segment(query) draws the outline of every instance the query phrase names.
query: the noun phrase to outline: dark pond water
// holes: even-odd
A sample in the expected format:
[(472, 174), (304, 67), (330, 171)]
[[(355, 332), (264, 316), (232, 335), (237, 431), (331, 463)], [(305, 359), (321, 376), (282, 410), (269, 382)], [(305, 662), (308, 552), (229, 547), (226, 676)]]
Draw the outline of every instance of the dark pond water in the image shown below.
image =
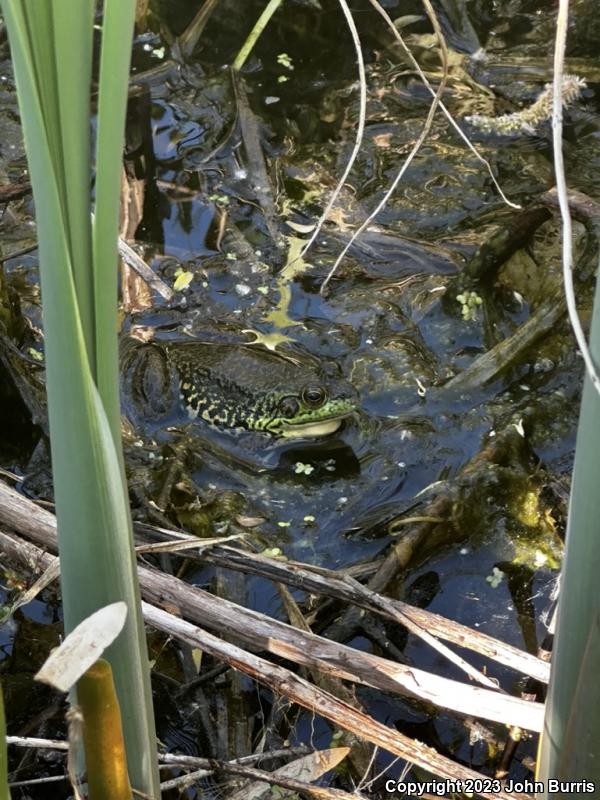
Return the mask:
[[(278, 548), (287, 557), (338, 569), (383, 555), (405, 516), (423, 513), (436, 496), (448, 496), (450, 509), (388, 592), (534, 652), (544, 632), (539, 615), (547, 608), (560, 556), (582, 369), (564, 316), (484, 383), (476, 377), (458, 391), (444, 386), (532, 316), (560, 281), (559, 229), (554, 216), (530, 232), (521, 247), (483, 280), (463, 285), (459, 276), (468, 260), (499, 231), (511, 231), (522, 214), (502, 202), (486, 171), (439, 113), (426, 142), (387, 205), (347, 255), (324, 294), (318, 291), (342, 247), (379, 201), (422, 128), (431, 98), (366, 1), (353, 4), (365, 51), (369, 92), (365, 138), (356, 164), (327, 223), (304, 259), (294, 260), (346, 165), (357, 120), (356, 63), (337, 3), (290, 1), (277, 13), (243, 70), (250, 118), (256, 120), (271, 184), (266, 203), (244, 145), (228, 66), (264, 4), (223, 2), (211, 18), (192, 59), (152, 78), (146, 72), (167, 62), (170, 49), (157, 33), (147, 32), (136, 39), (133, 71), (150, 91), (131, 113), (129, 166), (143, 177), (143, 216), (134, 232), (147, 260), (170, 286), (184, 272), (191, 279), (170, 304), (157, 301), (126, 316), (124, 330), (150, 329), (158, 341), (215, 335), (216, 327), (234, 341), (250, 341), (244, 330), (338, 364), (360, 394), (361, 413), (338, 434), (320, 442), (274, 443), (255, 436), (239, 437), (197, 425), (183, 429), (173, 419), (135, 431), (128, 440), (131, 475), (148, 501), (156, 497), (173, 443), (185, 446), (185, 478), (208, 504), (237, 492), (236, 513), (265, 519), (247, 534), (255, 549)], [(531, 104), (550, 80), (554, 16), (542, 0), (505, 2), (442, 0), (437, 5), (452, 52), (445, 104), (487, 159), (509, 200), (528, 210), (553, 183), (550, 124), (542, 121), (534, 131), (502, 136), (470, 127), (464, 116), (509, 114)], [(566, 116), (565, 153), (569, 185), (593, 197), (600, 195), (597, 26), (590, 2), (574, 2), (569, 71), (587, 82)], [(475, 767), (491, 768), (490, 750), (456, 718), (363, 689), (357, 694), (371, 715)], [(25, 608), (14, 624), (1, 630), (5, 678), (16, 731), (33, 716), (22, 700), (21, 685), (34, 690), (17, 652), (55, 628), (56, 604), (50, 596)], [(7, 380), (0, 390), (4, 420), (0, 466), (23, 476), (29, 492), (46, 485), (29, 461), (37, 436)], [(162, 678), (158, 677), (157, 694), (161, 741), (190, 753), (205, 753), (210, 737), (196, 710), (205, 701), (216, 725), (226, 701), (197, 697), (189, 709), (172, 710)], [(440, 79), (439, 61), (419, 3), (387, 1), (388, 13), (409, 23), (402, 32), (434, 84)], [(24, 164), (8, 61), (4, 61), (1, 166), (5, 177), (15, 179)], [(40, 322), (35, 253), (5, 261), (5, 282), (18, 292), (25, 316), (36, 327)], [(575, 223), (582, 317), (588, 317), (597, 238), (590, 224)], [(0, 219), (3, 254), (32, 244), (31, 205), (27, 198)], [(411, 664), (459, 678), (434, 652), (412, 637), (387, 628), (385, 634)], [(284, 619), (280, 597), (273, 585), (253, 578), (237, 588), (243, 603)], [(249, 716), (251, 733), (259, 731), (273, 699), (242, 681), (243, 708), (228, 713)], [(331, 727), (301, 714), (289, 736), (322, 747), (331, 742)], [(163, 10), (168, 25), (179, 34), (198, 4), (170, 3)], [(523, 440), (492, 462), (481, 456), (495, 439), (511, 435)], [(509, 691), (520, 690), (514, 674), (489, 664), (487, 669)], [(158, 670), (181, 680), (181, 667), (168, 647)], [(377, 638), (358, 631), (351, 643), (379, 653)], [(529, 775), (519, 761), (535, 750), (525, 745), (513, 765), (515, 777)], [(230, 532), (226, 512), (205, 531)], [(206, 568), (188, 577), (209, 586), (215, 574)], [(475, 291), (481, 302), (463, 313), (465, 291)], [(374, 768), (381, 770), (392, 760), (379, 754)], [(136, 515), (143, 516), (145, 503), (137, 496)], [(501, 729), (486, 726), (503, 741)]]

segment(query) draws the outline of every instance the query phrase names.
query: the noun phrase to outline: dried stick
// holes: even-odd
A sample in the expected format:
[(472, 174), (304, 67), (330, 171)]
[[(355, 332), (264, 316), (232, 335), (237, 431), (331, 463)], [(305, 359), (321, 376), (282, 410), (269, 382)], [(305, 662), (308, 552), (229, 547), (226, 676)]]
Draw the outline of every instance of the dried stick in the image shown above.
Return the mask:
[[(204, 551), (200, 560), (230, 568), (251, 572), (276, 581), (281, 581), (312, 592), (335, 597), (391, 619), (404, 626), (415, 635), (425, 641), (476, 680), (493, 688), (495, 684), (450, 651), (433, 637), (435, 636), (495, 658), (504, 647), (500, 642), (435, 614), (377, 594), (349, 576), (341, 577), (334, 571), (293, 562), (279, 562), (232, 548), (218, 546)], [(520, 651), (513, 653), (503, 652), (498, 661), (514, 668), (522, 655), (526, 657), (521, 667), (527, 675), (532, 667), (538, 679), (547, 682), (549, 667), (541, 662), (537, 665), (535, 657)]]
[[(349, 748), (346, 762), (350, 764), (353, 774), (359, 775), (367, 773), (373, 756), (373, 749), (361, 738), (355, 734), (344, 733), (338, 743)], [(362, 704), (351, 689), (347, 687), (341, 680), (320, 674), (317, 670), (310, 671), (310, 676), (315, 685), (324, 690), (329, 692), (360, 711), (364, 711)], [(310, 626), (302, 614), (294, 598), (289, 590), (285, 585), (279, 584), (278, 586), (290, 624), (306, 632), (311, 632)]]
[[(284, 694), (303, 707), (326, 718), (345, 730), (356, 731), (365, 738), (383, 748), (419, 766), (427, 771), (451, 780), (481, 780), (482, 776), (473, 770), (463, 767), (442, 756), (433, 749), (411, 739), (379, 723), (329, 694), (312, 686), (307, 682), (282, 667), (266, 662), (258, 656), (248, 653), (162, 610), (143, 602), (144, 616), (154, 627), (179, 637), (194, 647), (199, 647), (217, 659), (224, 660), (250, 675), (277, 694)], [(480, 796), (502, 800), (531, 800), (531, 795), (501, 791), (497, 793), (484, 792)], [(56, 742), (49, 746), (59, 745), (61, 749), (68, 749), (67, 742)], [(14, 737), (8, 737), (11, 744)]]
[[(271, 689), (276, 694), (284, 694), (299, 705), (330, 720), (345, 730), (358, 734), (381, 747), (425, 769), (448, 779), (459, 776), (463, 779), (468, 774), (476, 779), (481, 779), (480, 775), (445, 758), (432, 749), (390, 729), (324, 691), (317, 688), (282, 667), (265, 662), (261, 659), (221, 640), (149, 604), (143, 603), (144, 616), (153, 626), (182, 638), (194, 647), (198, 647), (217, 658), (224, 658)], [(528, 795), (501, 792), (492, 794), (483, 792), (481, 796), (509, 800), (514, 797), (524, 800)], [(239, 662), (240, 657), (244, 657), (244, 663)]]
[(170, 287), (155, 274), (155, 273), (131, 247), (120, 237), (118, 240), (118, 251), (120, 256), (126, 264), (138, 274), (146, 283), (166, 300), (169, 301), (173, 298), (173, 292)]
[[(540, 731), (543, 718), (543, 706), (489, 690), (464, 684), (409, 667), (330, 641), (314, 634), (299, 631), (290, 626), (186, 584), (182, 581), (153, 569), (138, 567), (138, 573), (143, 596), (154, 603), (170, 604), (190, 619), (243, 642), (250, 647), (263, 649), (273, 654), (336, 677), (361, 683), (387, 691), (409, 695), (460, 713), (515, 725), (534, 731)], [(0, 531), (0, 546), (8, 556), (25, 563), (34, 562), (44, 565), (53, 559), (15, 536)], [(31, 536), (56, 550), (56, 535), (53, 530), (42, 535), (37, 531)]]
[[(252, 573), (277, 582), (282, 582), (310, 592), (332, 597), (398, 621), (399, 614), (444, 640), (474, 651), (545, 683), (549, 681), (549, 666), (538, 658), (515, 647), (424, 609), (378, 595), (376, 590), (362, 585), (348, 575), (341, 577), (334, 571), (295, 562), (282, 562), (226, 546), (227, 538), (222, 538), (217, 546), (208, 548), (195, 537), (163, 530), (161, 535), (175, 537), (187, 547), (194, 543), (201, 561), (239, 571)], [(49, 538), (52, 534), (56, 518), (49, 512), (0, 482), (0, 521), (27, 535), (36, 530)], [(136, 531), (157, 531), (146, 525), (136, 525)], [(177, 550), (179, 545), (171, 540), (170, 548)]]
[(206, 767), (196, 774), (190, 774), (160, 784), (162, 791), (179, 786), (182, 782), (186, 783), (195, 778), (204, 777), (211, 772), (219, 771), (245, 778), (266, 783), (272, 786), (280, 786), (307, 797), (319, 800), (361, 800), (361, 794), (350, 794), (342, 790), (316, 786), (286, 776), (277, 771), (273, 772), (258, 769), (231, 761), (225, 761), (213, 759), (204, 759)]
[[(320, 293), (323, 294), (327, 285), (351, 246), (354, 242), (364, 231), (385, 206), (430, 132), (434, 117), (441, 100), (446, 85), (448, 69), (448, 53), (446, 43), (437, 18), (429, 0), (422, 0), (437, 37), (441, 53), (443, 70), (442, 79), (435, 94), (426, 119), (420, 134), (390, 186), (376, 207), (353, 234), (332, 266), (320, 289)], [(311, 240), (313, 241), (319, 227)], [(308, 244), (303, 251), (307, 250)], [(328, 207), (326, 213), (330, 212)], [(391, 25), (395, 31), (395, 26)]]
[[(352, 38), (356, 55), (359, 77), (359, 117), (354, 146), (343, 173), (336, 186), (324, 210), (316, 224), (315, 229), (307, 243), (303, 247), (298, 257), (302, 258), (316, 240), (324, 223), (333, 207), (356, 160), (362, 144), (366, 119), (366, 75), (361, 43), (353, 17), (346, 0), (339, 0), (340, 5), (346, 19)], [(327, 278), (324, 285), (330, 280)]]
[[(145, 619), (152, 626), (174, 636), (249, 675), (272, 690), (275, 694), (284, 696), (313, 713), (318, 713), (343, 729), (357, 734), (380, 747), (444, 778), (458, 780), (481, 780), (481, 775), (442, 756), (433, 749), (381, 724), (325, 691), (317, 688), (283, 667), (276, 665), (225, 641), (165, 611), (143, 601), (142, 608)], [(29, 552), (29, 559), (37, 551), (35, 558), (38, 562), (47, 563), (55, 559), (51, 556), (42, 553), (32, 545), (16, 542), (16, 551), (9, 545), (16, 540), (5, 534), (0, 534), (0, 539), (6, 550), (17, 556), (19, 550)], [(500, 792), (496, 793), (481, 793), (483, 797), (524, 800), (532, 800), (528, 794)]]
[(490, 658), (504, 665), (547, 683), (549, 679), (549, 665), (535, 656), (481, 632), (476, 631), (440, 615), (378, 594), (349, 576), (339, 576), (335, 571), (289, 561), (283, 562), (228, 547), (217, 546), (203, 553), (200, 560), (258, 575), (274, 581), (284, 582), (309, 592), (330, 596), (405, 624), (407, 618), (415, 625), (442, 639)]
[[(306, 748), (287, 748), (275, 753), (257, 754), (247, 757), (230, 761), (192, 757), (178, 757), (171, 754), (159, 755), (159, 761), (163, 764), (184, 767), (193, 761), (197, 771), (161, 783), (161, 790), (165, 791), (206, 777), (217, 771), (237, 775), (244, 778), (290, 789), (308, 797), (323, 800), (360, 800), (361, 795), (355, 793), (351, 794), (340, 790), (314, 786), (279, 774), (277, 770), (273, 772), (257, 769), (247, 765), (255, 761), (260, 761), (292, 755), (303, 755), (307, 753)], [(7, 744), (29, 747), (39, 749), (68, 750), (69, 746), (68, 742), (59, 740), (31, 739), (12, 736), (7, 738)], [(26, 786), (41, 783), (68, 780), (68, 775), (63, 775), (10, 783), (11, 787)]]
[[(479, 162), (484, 165), (492, 181), (502, 200), (511, 207), (519, 210), (521, 206), (512, 202), (506, 197), (493, 173), (490, 163), (477, 150), (452, 116), (444, 104), (440, 101), (439, 107), (455, 130)], [(368, 0), (375, 9), (386, 21), (391, 32), (402, 47), (403, 51), (417, 72), (430, 94), (435, 95), (435, 91), (412, 53), (404, 41), (387, 12), (383, 9), (377, 0)]]

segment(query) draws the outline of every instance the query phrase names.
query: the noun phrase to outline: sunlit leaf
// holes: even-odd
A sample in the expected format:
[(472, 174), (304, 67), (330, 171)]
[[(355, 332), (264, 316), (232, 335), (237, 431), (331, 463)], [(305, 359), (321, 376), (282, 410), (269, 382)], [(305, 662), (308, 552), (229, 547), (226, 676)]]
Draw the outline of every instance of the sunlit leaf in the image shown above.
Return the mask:
[(181, 291), (186, 288), (190, 285), (192, 281), (194, 276), (191, 271), (186, 271), (180, 270), (174, 282), (173, 287), (175, 291)]

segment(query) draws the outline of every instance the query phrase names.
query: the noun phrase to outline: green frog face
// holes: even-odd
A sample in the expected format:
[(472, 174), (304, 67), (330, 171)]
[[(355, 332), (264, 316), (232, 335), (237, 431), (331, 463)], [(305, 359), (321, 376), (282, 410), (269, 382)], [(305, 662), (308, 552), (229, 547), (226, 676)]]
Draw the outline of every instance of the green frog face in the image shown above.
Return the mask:
[(143, 362), (130, 373), (135, 396), (142, 397), (145, 406), (157, 411), (169, 405), (170, 392), (176, 387), (179, 402), (190, 419), (201, 419), (217, 427), (262, 432), (274, 436), (290, 438), (318, 437), (333, 433), (357, 407), (357, 394), (353, 387), (343, 379), (337, 366), (307, 359), (299, 363), (284, 356), (256, 346), (194, 342), (142, 345)]
[(328, 367), (315, 363), (294, 363), (281, 355), (260, 347), (195, 343), (184, 343), (168, 348), (168, 357), (178, 374), (180, 398), (191, 418), (200, 418), (219, 427), (238, 428), (286, 437), (314, 437), (333, 433), (340, 427), (342, 420), (356, 409), (356, 394), (354, 389), (342, 379), (335, 367)]
[(245, 428), (260, 431), (276, 436), (291, 438), (324, 436), (338, 430), (344, 418), (355, 410), (356, 405), (350, 392), (340, 390), (339, 385), (333, 386), (326, 379), (319, 382), (317, 376), (310, 376), (310, 380), (300, 388), (290, 387), (283, 391), (275, 391), (265, 394), (257, 405), (254, 413), (248, 414), (245, 420)]

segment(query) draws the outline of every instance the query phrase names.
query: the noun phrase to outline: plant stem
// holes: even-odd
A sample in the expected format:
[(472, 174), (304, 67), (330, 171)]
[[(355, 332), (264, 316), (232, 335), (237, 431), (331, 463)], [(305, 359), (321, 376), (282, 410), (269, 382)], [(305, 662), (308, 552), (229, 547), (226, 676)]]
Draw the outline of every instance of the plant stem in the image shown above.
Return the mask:
[(234, 71), (240, 71), (249, 56), (257, 41), (272, 17), (282, 3), (282, 0), (270, 0), (254, 26), (237, 56), (233, 64)]

